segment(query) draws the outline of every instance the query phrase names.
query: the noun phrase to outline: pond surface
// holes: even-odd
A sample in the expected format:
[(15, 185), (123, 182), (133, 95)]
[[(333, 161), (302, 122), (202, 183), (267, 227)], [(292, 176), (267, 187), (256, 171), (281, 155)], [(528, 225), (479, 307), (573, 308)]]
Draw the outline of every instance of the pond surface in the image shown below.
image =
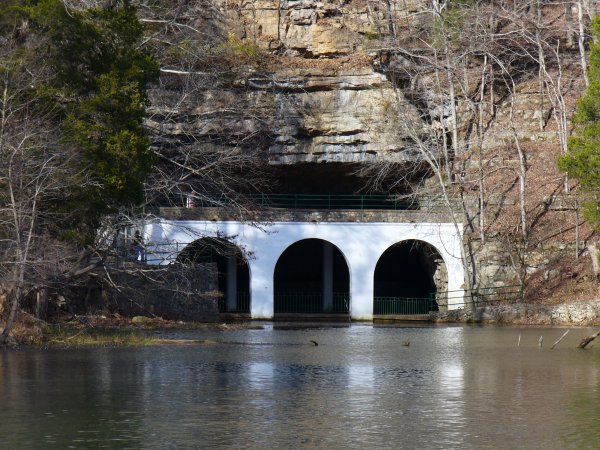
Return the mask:
[[(265, 330), (178, 332), (170, 336), (218, 340), (220, 344), (131, 348), (0, 351), (0, 448), (207, 448), (212, 447), (277, 448), (545, 448), (597, 448), (600, 444), (600, 349), (578, 350), (574, 347), (591, 329), (573, 329), (554, 351), (549, 348), (565, 330), (557, 328), (436, 327), (381, 327), (362, 325), (299, 328), (267, 325)], [(545, 339), (543, 349), (538, 346), (540, 335)]]

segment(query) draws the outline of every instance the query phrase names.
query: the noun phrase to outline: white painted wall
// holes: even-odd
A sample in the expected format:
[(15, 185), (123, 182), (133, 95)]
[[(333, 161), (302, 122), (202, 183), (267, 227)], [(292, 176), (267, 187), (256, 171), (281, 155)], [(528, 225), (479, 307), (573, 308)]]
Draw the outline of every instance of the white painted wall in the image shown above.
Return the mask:
[[(148, 263), (153, 264), (163, 264), (175, 258), (178, 252), (183, 249), (183, 245), (205, 236), (219, 236), (227, 238), (249, 253), (251, 304), (251, 317), (269, 319), (274, 315), (273, 282), (275, 266), (279, 257), (287, 247), (300, 240), (313, 238), (326, 240), (336, 246), (346, 258), (350, 274), (350, 317), (359, 320), (371, 320), (373, 316), (373, 295), (375, 266), (381, 255), (392, 245), (405, 240), (419, 240), (429, 243), (439, 252), (448, 269), (448, 291), (462, 291), (464, 280), (464, 270), (460, 256), (460, 236), (452, 223), (398, 223), (304, 222), (275, 222), (258, 227), (242, 222), (194, 221), (158, 221), (145, 226), (145, 237), (149, 248)], [(461, 306), (462, 298), (454, 299), (456, 303), (447, 305), (449, 309), (456, 309)], [(165, 255), (165, 261), (155, 255)], [(153, 244), (160, 244), (153, 248)]]

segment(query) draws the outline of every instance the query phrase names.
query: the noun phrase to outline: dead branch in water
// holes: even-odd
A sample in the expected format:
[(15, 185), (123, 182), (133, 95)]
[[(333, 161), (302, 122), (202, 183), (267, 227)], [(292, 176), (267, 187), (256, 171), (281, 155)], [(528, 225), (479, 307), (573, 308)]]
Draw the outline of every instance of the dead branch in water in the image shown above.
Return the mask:
[(580, 348), (585, 349), (587, 345), (597, 338), (599, 335), (600, 337), (600, 330), (595, 333), (583, 339), (582, 340), (579, 344), (577, 348)]
[(568, 330), (564, 332), (562, 336), (552, 345), (551, 349), (554, 349), (564, 338), (569, 333), (570, 329), (568, 329)]

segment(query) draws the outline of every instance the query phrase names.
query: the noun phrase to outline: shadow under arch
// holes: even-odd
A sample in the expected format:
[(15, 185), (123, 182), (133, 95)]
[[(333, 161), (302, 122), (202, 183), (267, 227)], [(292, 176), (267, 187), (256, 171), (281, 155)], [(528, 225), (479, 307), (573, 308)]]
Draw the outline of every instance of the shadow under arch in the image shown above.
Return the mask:
[(424, 241), (411, 239), (393, 244), (381, 255), (376, 265), (374, 273), (374, 302), (373, 309), (374, 315), (399, 315), (426, 314), (431, 311), (439, 311), (435, 293), (447, 290), (448, 278), (446, 265), (439, 251), (432, 245)]
[(286, 248), (280, 256), (275, 266), (274, 275), (274, 312), (276, 316), (282, 314), (331, 314), (348, 315), (350, 311), (350, 273), (346, 259), (338, 247), (325, 240), (313, 238), (299, 240)]
[(223, 238), (204, 237), (190, 243), (180, 252), (177, 258), (178, 263), (190, 265), (199, 264), (214, 264), (217, 270), (218, 290), (222, 295), (218, 302), (220, 313), (250, 313), (250, 272), (248, 263), (242, 251), (238, 246)]

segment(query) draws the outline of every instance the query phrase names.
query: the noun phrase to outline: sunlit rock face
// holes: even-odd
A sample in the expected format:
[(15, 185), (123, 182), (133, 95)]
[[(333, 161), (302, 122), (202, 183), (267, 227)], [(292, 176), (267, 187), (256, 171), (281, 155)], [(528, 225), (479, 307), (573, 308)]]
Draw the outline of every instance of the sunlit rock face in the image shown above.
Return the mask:
[[(385, 76), (368, 68), (339, 72), (319, 69), (289, 69), (280, 72), (264, 73), (249, 77), (243, 97), (226, 92), (207, 90), (190, 95), (181, 103), (165, 94), (154, 93), (156, 101), (149, 124), (171, 138), (191, 136), (200, 141), (225, 132), (229, 139), (237, 135), (239, 140), (258, 132), (270, 134), (268, 149), (270, 164), (290, 164), (302, 162), (349, 162), (372, 161), (380, 158), (397, 162), (410, 161), (413, 156), (409, 149), (410, 131), (417, 131), (423, 127), (418, 111), (404, 99), (401, 93), (394, 89)], [(239, 114), (215, 115), (210, 111), (227, 110), (233, 104), (242, 111), (255, 113), (242, 118)], [(399, 123), (400, 118), (411, 126), (408, 130)], [(177, 114), (172, 114), (173, 108), (177, 108)]]
[[(352, 163), (381, 160), (397, 162), (411, 162), (416, 158), (410, 136), (418, 134), (425, 126), (417, 109), (406, 100), (401, 91), (395, 88), (378, 65), (378, 54), (367, 48), (371, 38), (387, 33), (385, 2), (367, 2), (363, 0), (314, 1), (300, 0), (214, 0), (209, 9), (189, 6), (190, 26), (207, 31), (225, 41), (232, 36), (246, 44), (256, 46), (271, 60), (265, 68), (244, 73), (228, 89), (207, 85), (181, 96), (163, 88), (154, 90), (149, 126), (158, 131), (162, 141), (206, 142), (208, 146), (228, 142), (234, 145), (255, 145), (256, 136), (263, 136), (270, 165), (287, 165), (301, 163)], [(416, 9), (418, 1), (410, 1), (403, 4), (405, 11)]]
[[(271, 164), (291, 164), (303, 162), (358, 162), (382, 159), (404, 162), (413, 159), (407, 145), (408, 137), (398, 124), (400, 118), (415, 131), (423, 126), (416, 109), (405, 101), (402, 93), (395, 89), (387, 78), (374, 70), (371, 59), (365, 54), (368, 37), (385, 31), (385, 10), (379, 2), (353, 1), (241, 1), (236, 12), (245, 26), (240, 31), (245, 38), (268, 50), (276, 49), (282, 55), (292, 57), (303, 67), (286, 68), (263, 77), (250, 80), (250, 87), (272, 92), (274, 105), (273, 143), (268, 150)], [(336, 67), (335, 58), (353, 57), (362, 61), (351, 68)], [(324, 68), (310, 61), (315, 58), (334, 61)], [(414, 10), (418, 5), (413, 1), (403, 7)]]
[(398, 118), (403, 117), (416, 127), (421, 127), (419, 116), (415, 108), (405, 102), (401, 94), (396, 93), (384, 76), (368, 68), (352, 71), (335, 73), (324, 70), (291, 70), (274, 74), (272, 81), (262, 80), (265, 84), (275, 85), (273, 100), (275, 107), (273, 129), (274, 141), (269, 150), (271, 163), (288, 164), (303, 162), (356, 162), (374, 160), (380, 158), (397, 161), (411, 160), (410, 152), (405, 148), (408, 137), (399, 130)]
[[(408, 53), (419, 54), (425, 44), (417, 33), (428, 35), (431, 25), (431, 3), (424, 0), (389, 1), (385, 0), (191, 0), (184, 2), (173, 1), (179, 8), (177, 19), (179, 30), (187, 30), (192, 38), (185, 44), (191, 48), (204, 45), (227, 45), (230, 39), (260, 51), (262, 66), (238, 72), (234, 80), (215, 80), (215, 69), (209, 82), (194, 81), (192, 89), (181, 96), (164, 85), (153, 92), (150, 125), (164, 142), (192, 142), (210, 146), (229, 146), (265, 149), (269, 164), (290, 165), (301, 163), (351, 163), (376, 161), (413, 162), (418, 158), (414, 143), (428, 126), (450, 130), (456, 117), (458, 133), (461, 138), (470, 134), (473, 117), (472, 102), (457, 101), (455, 118), (451, 113), (448, 96), (440, 85), (439, 74), (396, 51), (400, 41)], [(551, 109), (547, 100), (540, 107), (538, 95), (527, 87), (519, 87), (512, 109), (512, 99), (485, 113), (494, 118), (481, 145), (485, 148), (494, 148), (501, 142), (512, 142), (514, 129), (506, 123), (514, 117), (518, 136), (531, 141), (548, 141), (556, 135), (554, 130), (539, 131), (540, 123), (547, 122)], [(179, 78), (178, 84), (188, 83), (185, 76), (163, 73), (163, 78)], [(182, 50), (179, 65), (185, 67), (187, 50)], [(199, 72), (211, 72), (211, 67), (201, 66)]]
[(381, 0), (330, 0), (322, 1), (300, 0), (241, 0), (225, 2), (220, 0), (221, 5), (226, 3), (230, 18), (238, 18), (239, 28), (246, 38), (254, 40), (260, 45), (269, 49), (283, 46), (288, 55), (310, 57), (332, 57), (351, 54), (364, 47), (365, 41), (376, 36), (384, 35), (390, 31), (389, 19), (403, 17), (423, 9), (427, 2), (423, 0), (408, 0), (400, 2)]

